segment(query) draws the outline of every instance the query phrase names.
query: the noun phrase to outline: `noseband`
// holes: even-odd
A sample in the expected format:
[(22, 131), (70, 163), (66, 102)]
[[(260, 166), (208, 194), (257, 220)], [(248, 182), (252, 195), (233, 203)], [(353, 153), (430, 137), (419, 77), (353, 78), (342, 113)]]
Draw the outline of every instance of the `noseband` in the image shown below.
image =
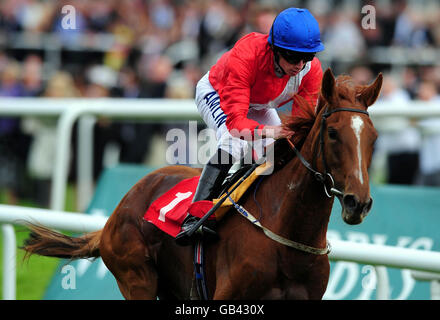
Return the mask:
[(297, 156), (305, 167), (314, 174), (314, 176), (317, 180), (323, 184), (325, 194), (330, 198), (335, 195), (338, 196), (343, 196), (343, 192), (342, 192), (334, 187), (334, 180), (331, 174), (328, 170), (328, 166), (325, 158), (324, 141), (324, 132), (326, 125), (326, 119), (334, 113), (344, 111), (349, 112), (353, 112), (365, 114), (369, 116), (368, 112), (364, 110), (351, 108), (339, 108), (329, 111), (326, 110), (322, 116), (319, 136), (320, 150), (324, 171), (323, 173), (313, 169), (312, 165), (303, 157), (299, 151), (293, 144), (290, 139), (286, 139)]

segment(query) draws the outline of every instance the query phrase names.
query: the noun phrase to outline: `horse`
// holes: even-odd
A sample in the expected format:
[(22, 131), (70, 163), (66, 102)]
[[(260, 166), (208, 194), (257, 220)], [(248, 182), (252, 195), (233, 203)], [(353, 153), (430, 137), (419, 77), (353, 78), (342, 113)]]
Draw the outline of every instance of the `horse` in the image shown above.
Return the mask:
[[(239, 202), (250, 213), (260, 213), (259, 223), (278, 237), (277, 241), (245, 219), (232, 208), (216, 226), (220, 240), (204, 244), (207, 299), (322, 299), (328, 283), (330, 269), (326, 236), (329, 219), (335, 197), (341, 202), (343, 220), (348, 224), (360, 224), (372, 207), (368, 172), (377, 133), (366, 109), (378, 99), (382, 84), (382, 73), (369, 85), (357, 85), (349, 75), (334, 76), (331, 69), (324, 72), (317, 105), (312, 117), (302, 108), (302, 116), (283, 119), (284, 127), (293, 134), (286, 139), (280, 139), (275, 150), (275, 168), (272, 174), (264, 177), (257, 187), (252, 185)], [(100, 257), (114, 276), (125, 299), (191, 299), (194, 289), (193, 246), (182, 247), (175, 244), (175, 239), (144, 220), (143, 215), (154, 200), (180, 181), (201, 174), (199, 169), (183, 166), (167, 166), (156, 170), (142, 178), (127, 192), (101, 230), (76, 237), (67, 236), (42, 226), (32, 225), (30, 236), (24, 247), (29, 255), (34, 254), (72, 259)], [(288, 243), (297, 244), (293, 248)]]

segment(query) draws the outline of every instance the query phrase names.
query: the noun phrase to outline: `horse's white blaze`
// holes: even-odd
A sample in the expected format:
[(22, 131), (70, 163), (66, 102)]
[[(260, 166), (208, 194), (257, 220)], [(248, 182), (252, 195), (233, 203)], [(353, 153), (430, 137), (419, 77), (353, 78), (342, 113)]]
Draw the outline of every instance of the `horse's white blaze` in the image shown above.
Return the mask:
[(363, 184), (364, 178), (363, 180), (363, 175), (361, 167), (362, 162), (361, 147), (361, 133), (364, 126), (363, 119), (362, 121), (361, 117), (356, 115), (352, 117), (351, 122), (351, 126), (354, 131), (355, 135), (357, 139), (357, 147), (358, 163), (358, 167), (357, 174), (361, 184)]

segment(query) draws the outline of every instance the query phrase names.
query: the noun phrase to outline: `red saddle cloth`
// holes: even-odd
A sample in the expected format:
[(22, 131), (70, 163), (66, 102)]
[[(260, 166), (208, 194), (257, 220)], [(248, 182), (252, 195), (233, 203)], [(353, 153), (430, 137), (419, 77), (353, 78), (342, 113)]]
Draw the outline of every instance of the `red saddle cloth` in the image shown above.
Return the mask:
[[(194, 216), (201, 218), (213, 207), (213, 202), (205, 200), (192, 203), (195, 192), (200, 176), (195, 177), (183, 180), (176, 185), (161, 196), (152, 203), (147, 210), (144, 216), (145, 220), (153, 224), (166, 233), (174, 237), (180, 232), (182, 223), (185, 217), (187, 212)], [(215, 219), (215, 215), (211, 215), (210, 219)]]

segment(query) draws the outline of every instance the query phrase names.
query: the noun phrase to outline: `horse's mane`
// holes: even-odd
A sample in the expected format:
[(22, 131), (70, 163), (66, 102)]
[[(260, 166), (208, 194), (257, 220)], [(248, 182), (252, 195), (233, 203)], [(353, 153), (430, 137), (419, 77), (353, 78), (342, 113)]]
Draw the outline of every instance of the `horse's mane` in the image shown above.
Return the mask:
[[(299, 95), (295, 95), (293, 99), (292, 112), (295, 115), (286, 115), (288, 114), (281, 115), (281, 119), (284, 129), (292, 134), (291, 140), (297, 149), (300, 150), (306, 138), (310, 132), (314, 124), (317, 114), (321, 107), (321, 97), (318, 101), (318, 105), (315, 109), (311, 107), (307, 100)], [(288, 144), (287, 139), (277, 139), (274, 145), (273, 149), (275, 156), (275, 167), (279, 168), (283, 166), (295, 156), (294, 152)]]
[(292, 115), (281, 115), (282, 122), (284, 129), (292, 133), (292, 141), (299, 149), (312, 128), (315, 121), (316, 116), (314, 108), (309, 104), (307, 100), (299, 95), (295, 95), (294, 97), (292, 109)]

